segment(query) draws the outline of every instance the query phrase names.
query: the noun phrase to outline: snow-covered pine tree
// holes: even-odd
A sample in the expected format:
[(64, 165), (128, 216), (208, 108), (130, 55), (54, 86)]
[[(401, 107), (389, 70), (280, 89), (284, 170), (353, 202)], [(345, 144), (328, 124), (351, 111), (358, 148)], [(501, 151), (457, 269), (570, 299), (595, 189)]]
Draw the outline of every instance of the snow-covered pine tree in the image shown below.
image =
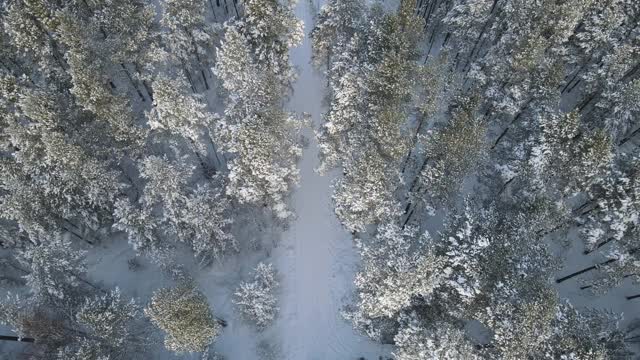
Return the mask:
[(205, 174), (209, 175), (209, 165), (206, 160), (208, 142), (203, 142), (203, 138), (209, 136), (207, 129), (214, 130), (214, 115), (207, 110), (207, 106), (201, 97), (187, 92), (187, 83), (181, 78), (171, 79), (161, 74), (153, 82), (154, 103), (152, 110), (146, 113), (151, 129), (160, 129), (181, 137), (187, 140), (192, 150), (197, 157)]
[[(83, 119), (67, 95), (57, 94), (54, 88), (37, 90), (18, 88), (14, 94), (17, 100), (11, 110), (12, 114), (5, 118), (6, 123), (2, 130), (10, 155), (1, 164), (5, 170), (4, 187), (7, 191), (2, 205), (4, 217), (16, 222), (28, 235), (36, 237), (49, 234), (70, 226), (96, 228), (109, 221), (112, 207), (116, 197), (122, 193), (125, 187), (120, 180), (118, 171), (113, 170), (103, 158), (94, 156), (85, 148), (83, 139), (74, 138), (74, 129), (82, 126)], [(30, 197), (38, 206), (24, 202)]]
[(455, 102), (452, 106), (449, 122), (441, 128), (432, 130), (430, 134), (419, 140), (424, 143), (425, 153), (425, 158), (417, 176), (409, 190), (412, 197), (431, 206), (449, 203), (459, 191), (465, 178), (473, 173), (482, 161), (487, 148), (485, 139), (486, 135), (486, 124), (476, 116), (477, 102), (474, 98), (463, 98)]
[(384, 336), (385, 326), (392, 324), (401, 313), (412, 306), (417, 298), (426, 300), (430, 299), (436, 289), (441, 285), (444, 278), (444, 257), (435, 255), (428, 233), (418, 235), (417, 229), (409, 227), (403, 229), (396, 224), (385, 224), (379, 226), (375, 238), (370, 241), (358, 240), (357, 244), (363, 259), (362, 268), (355, 278), (355, 283), (358, 290), (358, 298), (355, 311), (346, 314), (356, 327), (371, 337), (379, 340)]
[(49, 302), (54, 303), (65, 300), (65, 297), (73, 297), (72, 290), (87, 281), (82, 278), (86, 273), (85, 252), (73, 249), (71, 243), (59, 235), (38, 245), (27, 248), (19, 253), (19, 260), (29, 273), (24, 276), (31, 293), (36, 301)]
[(58, 354), (59, 359), (95, 360), (106, 359), (129, 359), (133, 353), (143, 350), (148, 341), (140, 336), (141, 323), (140, 322), (142, 311), (133, 299), (128, 300), (124, 298), (119, 289), (115, 289), (105, 293), (86, 298), (75, 314), (75, 321), (77, 338), (60, 350)]
[(301, 24), (293, 15), (291, 4), (262, 0), (253, 0), (245, 3), (245, 18), (227, 25), (221, 47), (217, 52), (217, 62), (214, 72), (220, 79), (224, 88), (228, 93), (225, 112), (214, 131), (216, 138), (222, 149), (232, 155), (229, 165), (227, 193), (242, 203), (259, 204), (270, 207), (281, 220), (288, 218), (293, 214), (285, 205), (285, 197), (298, 181), (299, 174), (297, 161), (302, 151), (300, 134), (302, 122), (282, 108), (283, 95), (288, 92), (294, 73), (289, 61), (288, 50), (300, 43), (302, 33)]
[(57, 9), (53, 3), (46, 2), (37, 3), (20, 0), (6, 4), (6, 11), (2, 17), (4, 30), (8, 35), (11, 42), (21, 56), (32, 61), (37, 65), (37, 69), (47, 78), (65, 81), (69, 78), (65, 73), (66, 67), (60, 42), (51, 35), (56, 25), (54, 13)]
[(426, 323), (415, 311), (407, 314), (403, 313), (399, 318), (399, 328), (398, 332), (393, 339), (397, 349), (394, 352), (394, 358), (398, 360), (446, 359), (473, 360), (477, 360), (482, 359), (473, 343), (468, 338), (463, 329), (456, 328), (451, 324), (446, 322), (431, 324)]
[(165, 332), (165, 345), (167, 349), (177, 352), (203, 352), (215, 339), (221, 330), (219, 325), (216, 321), (205, 296), (191, 284), (181, 284), (173, 288), (164, 288), (155, 292), (149, 305), (145, 308), (144, 312), (151, 322)]
[[(119, 223), (129, 234), (130, 240), (140, 251), (149, 250), (156, 250), (163, 247), (154, 230), (159, 227), (167, 234), (177, 235), (177, 240), (189, 244), (200, 259), (204, 262), (220, 259), (225, 253), (236, 249), (236, 241), (229, 231), (229, 226), (232, 222), (228, 215), (230, 204), (223, 192), (224, 183), (215, 179), (199, 185), (194, 189), (189, 187), (192, 172), (188, 166), (170, 161), (165, 157), (150, 156), (144, 159), (141, 165), (141, 177), (147, 181), (140, 203), (141, 209), (132, 208), (122, 204), (121, 210), (124, 217)], [(156, 220), (149, 218), (155, 214), (153, 209), (162, 211)]]
[(276, 292), (279, 285), (277, 278), (278, 275), (272, 264), (266, 264), (261, 262), (256, 267), (254, 271), (254, 279), (250, 282), (241, 282), (235, 292), (233, 301), (243, 316), (247, 319), (255, 323), (259, 328), (263, 328), (269, 325), (275, 318), (279, 310), (277, 303)]
[(154, 216), (150, 207), (142, 205), (138, 206), (131, 204), (128, 199), (120, 199), (115, 202), (113, 215), (114, 219), (113, 229), (126, 232), (130, 245), (139, 253), (152, 252), (162, 246), (161, 240), (155, 232), (159, 225), (157, 220)]
[(56, 18), (59, 23), (59, 36), (67, 47), (66, 58), (69, 67), (68, 72), (71, 77), (73, 86), (71, 92), (80, 106), (94, 114), (98, 120), (105, 122), (109, 129), (109, 135), (113, 136), (115, 140), (114, 145), (118, 144), (128, 153), (138, 153), (143, 145), (146, 135), (145, 131), (137, 122), (129, 100), (125, 94), (112, 90), (115, 86), (109, 75), (110, 62), (103, 55), (98, 41), (100, 30), (96, 23), (88, 23), (74, 13), (72, 9), (68, 9)]
[[(316, 67), (327, 66), (329, 68), (334, 61), (334, 56), (339, 56), (344, 50), (344, 48), (359, 31), (363, 30), (365, 26), (363, 22), (365, 15), (366, 8), (364, 2), (360, 0), (332, 0), (325, 3), (317, 16), (316, 22), (310, 34), (313, 47), (313, 62)], [(328, 71), (327, 76), (332, 77), (332, 72)]]
[(584, 192), (590, 187), (590, 183), (606, 173), (613, 158), (611, 150), (611, 141), (608, 135), (602, 130), (598, 130), (591, 132), (579, 128), (579, 114), (574, 112), (566, 114), (546, 114), (545, 118), (540, 119), (542, 131), (539, 145), (533, 148), (533, 155), (531, 159), (534, 169), (542, 178), (547, 191), (558, 190), (562, 195), (569, 196)]
[[(342, 166), (345, 176), (337, 182), (334, 197), (336, 212), (343, 223), (350, 231), (362, 231), (366, 225), (383, 223), (394, 217), (399, 211), (395, 193), (399, 183), (400, 159), (407, 155), (411, 138), (406, 131), (412, 104), (412, 92), (417, 87), (416, 74), (421, 70), (416, 61), (419, 56), (418, 44), (421, 39), (422, 22), (413, 13), (415, 2), (403, 1), (396, 14), (382, 14), (378, 8), (369, 11), (369, 27), (364, 32), (367, 36), (361, 39), (356, 33), (336, 47), (332, 62), (328, 64), (331, 90), (329, 98), (329, 110), (325, 115), (326, 122), (318, 135), (322, 161), (319, 171), (325, 171), (332, 166)], [(331, 39), (320, 39), (322, 33), (319, 27), (315, 40), (321, 48), (321, 42)]]
[(168, 0), (163, 2), (163, 11), (161, 23), (167, 30), (162, 37), (170, 53), (182, 69), (190, 84), (191, 88), (195, 93), (196, 85), (193, 74), (197, 72), (202, 79), (205, 89), (209, 89), (208, 79), (210, 68), (214, 63), (209, 59), (214, 59), (214, 43), (221, 29), (220, 25), (206, 23), (205, 18), (206, 1), (202, 0)]

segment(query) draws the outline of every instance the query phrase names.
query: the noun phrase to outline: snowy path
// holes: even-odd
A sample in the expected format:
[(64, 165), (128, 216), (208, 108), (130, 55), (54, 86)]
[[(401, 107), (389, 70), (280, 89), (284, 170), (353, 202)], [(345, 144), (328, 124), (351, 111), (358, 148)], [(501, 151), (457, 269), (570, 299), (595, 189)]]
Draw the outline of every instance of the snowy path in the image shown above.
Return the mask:
[[(314, 172), (318, 151), (316, 142), (310, 129), (305, 134), (311, 141), (301, 160), (301, 181), (299, 189), (294, 193), (292, 205), (297, 213), (297, 218), (285, 234), (275, 254), (282, 279), (281, 317), (274, 326), (281, 339), (284, 358), (294, 360), (334, 360), (366, 358), (370, 360), (384, 354), (384, 347), (356, 334), (339, 313), (353, 290), (353, 277), (356, 270), (357, 254), (349, 234), (341, 227), (332, 210), (331, 197), (332, 176), (320, 176)], [(311, 52), (310, 38), (305, 37), (304, 43), (292, 51), (292, 60), (300, 72), (289, 107), (292, 111), (311, 113), (315, 128), (320, 122), (324, 89), (324, 79), (310, 66)], [(310, 31), (312, 24), (312, 11), (309, 0), (302, 0), (297, 4), (296, 15), (304, 20), (306, 33)]]

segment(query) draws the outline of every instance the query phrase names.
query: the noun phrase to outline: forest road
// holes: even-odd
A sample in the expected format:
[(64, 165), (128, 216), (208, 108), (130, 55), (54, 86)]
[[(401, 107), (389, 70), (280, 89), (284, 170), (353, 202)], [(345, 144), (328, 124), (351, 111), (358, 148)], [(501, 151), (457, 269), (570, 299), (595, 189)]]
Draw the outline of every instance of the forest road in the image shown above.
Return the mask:
[[(305, 149), (300, 163), (301, 179), (299, 188), (294, 192), (291, 205), (297, 214), (276, 250), (278, 254), (276, 264), (280, 272), (282, 285), (280, 318), (274, 324), (282, 342), (282, 358), (294, 360), (341, 360), (365, 358), (378, 360), (379, 356), (388, 354), (385, 347), (357, 334), (348, 322), (343, 319), (340, 313), (354, 291), (353, 281), (357, 267), (358, 255), (350, 236), (341, 226), (333, 211), (331, 200), (332, 189), (331, 185), (336, 174), (321, 176), (313, 170), (318, 163), (318, 146), (311, 128), (306, 128), (305, 135), (309, 140), (309, 146)], [(311, 114), (314, 129), (321, 123), (326, 81), (321, 73), (311, 67), (311, 41), (309, 37), (315, 15), (320, 4), (315, 0), (299, 0), (296, 9), (296, 16), (305, 22), (305, 36), (303, 44), (291, 50), (291, 58), (299, 73), (288, 108), (292, 111)]]

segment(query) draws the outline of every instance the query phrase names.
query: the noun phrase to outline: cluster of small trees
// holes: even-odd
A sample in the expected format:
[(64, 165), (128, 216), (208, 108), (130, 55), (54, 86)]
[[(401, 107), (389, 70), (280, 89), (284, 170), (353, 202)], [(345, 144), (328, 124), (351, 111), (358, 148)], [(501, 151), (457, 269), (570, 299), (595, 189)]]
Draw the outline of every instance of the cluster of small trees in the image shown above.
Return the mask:
[(142, 351), (149, 345), (145, 324), (140, 307), (133, 299), (127, 299), (118, 288), (106, 291), (87, 280), (84, 252), (76, 250), (69, 241), (56, 237), (32, 248), (20, 251), (17, 256), (18, 264), (12, 264), (12, 269), (18, 271), (26, 280), (29, 293), (22, 295), (10, 295), (0, 303), (0, 321), (12, 327), (21, 338), (26, 338), (35, 344), (27, 352), (32, 359), (129, 359), (132, 352)]
[[(335, 211), (345, 227), (354, 233), (364, 262), (356, 280), (359, 296), (354, 308), (344, 314), (356, 327), (377, 340), (395, 343), (397, 359), (459, 358), (522, 359), (589, 359), (631, 356), (615, 315), (595, 310), (576, 309), (558, 295), (553, 285), (581, 275), (583, 291), (604, 292), (626, 281), (639, 281), (637, 146), (640, 84), (638, 4), (632, 1), (551, 1), (531, 2), (516, 0), (402, 0), (397, 9), (387, 9), (361, 1), (331, 0), (322, 9), (312, 33), (315, 65), (326, 71), (328, 82), (327, 108), (324, 125), (317, 134), (321, 151), (321, 171), (338, 166), (344, 171), (334, 194)], [(585, 241), (584, 255), (593, 258), (593, 265), (560, 278), (561, 259), (554, 251), (576, 235)]]
[[(120, 1), (50, 1), (6, 0), (0, 6), (0, 132), (2, 151), (0, 158), (0, 246), (20, 259), (26, 287), (15, 291), (24, 295), (3, 305), (3, 320), (39, 345), (34, 356), (74, 359), (132, 358), (138, 352), (130, 346), (144, 345), (144, 337), (134, 333), (143, 312), (117, 290), (107, 291), (86, 281), (85, 253), (76, 251), (78, 243), (88, 246), (119, 231), (125, 233), (136, 252), (162, 262), (178, 243), (186, 244), (204, 265), (239, 249), (231, 221), (242, 204), (270, 209), (284, 220), (293, 214), (285, 205), (286, 197), (298, 178), (297, 160), (301, 153), (300, 120), (285, 110), (283, 105), (295, 75), (288, 56), (289, 49), (302, 41), (302, 23), (293, 16), (293, 2), (217, 0), (163, 1), (156, 5), (148, 0)], [(157, 292), (145, 314), (167, 334), (167, 348), (178, 351), (203, 351), (221, 329), (212, 317), (204, 296), (192, 288), (181, 287)], [(215, 114), (210, 105), (224, 103), (224, 111)], [(183, 320), (183, 314), (190, 314), (201, 323)]]
[(85, 253), (74, 248), (70, 241), (57, 237), (34, 247), (20, 251), (17, 257), (17, 264), (11, 262), (11, 269), (20, 273), (26, 281), (29, 293), (22, 295), (10, 295), (0, 303), (0, 321), (12, 327), (19, 336), (16, 340), (27, 339), (35, 345), (27, 351), (31, 359), (68, 359), (89, 360), (134, 358), (136, 354), (148, 352), (153, 344), (153, 334), (145, 316), (148, 320), (166, 333), (165, 344), (167, 349), (177, 352), (204, 352), (220, 331), (222, 325), (215, 318), (204, 295), (198, 291), (192, 283), (183, 280), (174, 288), (160, 289), (154, 293), (147, 308), (143, 310), (135, 299), (127, 299), (118, 288), (107, 290), (87, 280), (87, 266), (84, 260)]

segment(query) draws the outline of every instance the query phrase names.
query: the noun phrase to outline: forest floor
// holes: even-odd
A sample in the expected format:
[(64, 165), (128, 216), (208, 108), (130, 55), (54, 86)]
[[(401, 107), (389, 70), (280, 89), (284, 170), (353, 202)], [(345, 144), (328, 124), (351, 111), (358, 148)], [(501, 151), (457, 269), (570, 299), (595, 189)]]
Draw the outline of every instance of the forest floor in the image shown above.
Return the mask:
[[(187, 249), (176, 249), (176, 260), (196, 282), (209, 301), (217, 316), (226, 320), (228, 324), (213, 345), (213, 350), (228, 360), (348, 360), (390, 358), (390, 347), (376, 343), (356, 333), (340, 313), (345, 306), (353, 302), (354, 288), (353, 280), (358, 267), (359, 256), (349, 233), (342, 228), (334, 213), (331, 201), (332, 183), (338, 173), (322, 176), (313, 171), (318, 162), (318, 147), (311, 127), (307, 127), (304, 132), (308, 142), (300, 162), (301, 181), (291, 197), (290, 205), (297, 215), (288, 225), (284, 233), (278, 225), (250, 212), (235, 220), (235, 232), (241, 246), (240, 253), (230, 254), (221, 262), (205, 268), (200, 267)], [(140, 258), (142, 266), (134, 273), (127, 268), (127, 261), (136, 255), (123, 238), (117, 237), (102, 242), (98, 248), (89, 249), (89, 278), (106, 287), (119, 286), (127, 295), (138, 297), (144, 306), (157, 288), (173, 285), (174, 281), (149, 261)], [(304, 21), (306, 35), (302, 45), (292, 50), (291, 57), (299, 75), (287, 108), (300, 115), (309, 113), (314, 129), (320, 125), (326, 81), (321, 73), (314, 70), (311, 64), (311, 45), (308, 34), (313, 26), (313, 19), (321, 4), (316, 0), (299, 0), (295, 15)], [(279, 274), (280, 313), (272, 325), (261, 331), (240, 317), (232, 302), (233, 293), (241, 281), (251, 280), (253, 268), (260, 261), (273, 263)], [(173, 354), (163, 349), (160, 342), (149, 355), (156, 359), (200, 359), (200, 354)]]
[[(301, 180), (299, 188), (293, 195), (292, 204), (297, 216), (283, 236), (281, 242), (274, 252), (277, 267), (282, 275), (281, 316), (274, 326), (283, 339), (282, 347), (284, 359), (300, 360), (331, 359), (375, 359), (388, 353), (383, 346), (356, 334), (349, 323), (339, 315), (344, 306), (352, 301), (353, 281), (357, 267), (358, 254), (350, 235), (341, 226), (334, 213), (331, 201), (332, 181), (337, 174), (322, 176), (313, 171), (318, 162), (318, 148), (312, 129), (306, 128), (305, 135), (309, 141), (300, 164)], [(311, 41), (308, 36), (313, 24), (313, 17), (317, 11), (310, 0), (302, 0), (297, 4), (296, 16), (304, 21), (306, 35), (302, 45), (292, 50), (292, 60), (299, 73), (289, 105), (291, 111), (310, 114), (314, 129), (320, 125), (326, 79), (311, 66)]]

